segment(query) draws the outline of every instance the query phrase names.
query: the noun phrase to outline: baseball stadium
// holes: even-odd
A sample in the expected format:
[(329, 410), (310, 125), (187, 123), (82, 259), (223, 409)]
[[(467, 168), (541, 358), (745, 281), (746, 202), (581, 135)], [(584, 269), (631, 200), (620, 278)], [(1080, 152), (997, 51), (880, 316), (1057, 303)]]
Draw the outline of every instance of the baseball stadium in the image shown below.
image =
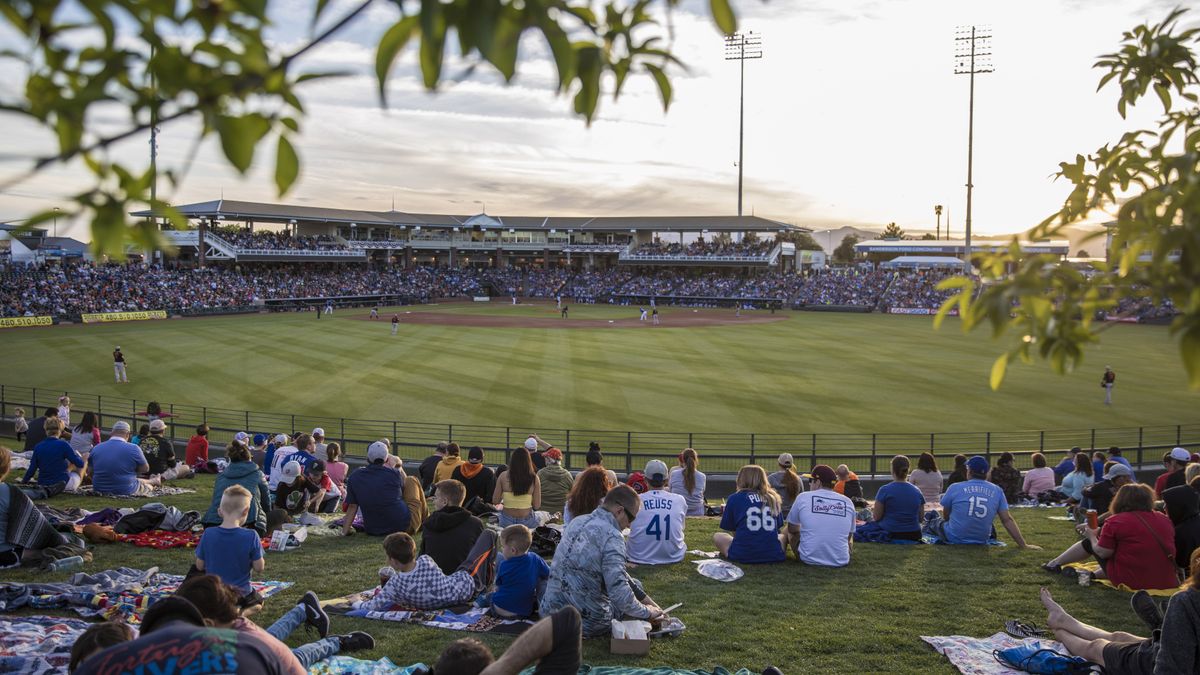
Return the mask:
[[(1072, 497), (1075, 482), (1113, 486), (1127, 466), (1144, 483), (1181, 479), (1200, 441), (1196, 393), (1188, 393), (1160, 306), (1122, 305), (1083, 370), (1060, 377), (1039, 366), (1014, 368), (998, 392), (986, 380), (999, 344), (961, 333), (954, 317), (934, 331), (932, 316), (948, 296), (937, 283), (961, 271), (961, 242), (860, 244), (861, 264), (827, 270), (822, 254), (796, 249), (789, 236), (806, 230), (760, 217), (520, 217), (414, 214), (215, 200), (178, 207), (191, 227), (160, 232), (167, 245), (119, 265), (91, 261), (82, 247), (36, 232), (7, 238), (0, 340), (7, 358), (0, 384), (1, 441), (13, 448), (7, 482), (62, 539), (39, 564), (6, 571), (0, 590), (32, 589), (37, 598), (15, 605), (8, 658), (26, 665), (59, 662), (34, 654), (28, 636), (86, 630), (84, 620), (41, 616), (63, 612), (139, 624), (162, 597), (198, 598), (197, 565), (223, 559), (202, 542), (205, 531), (223, 531), (229, 475), (245, 466), (264, 483), (249, 502), (261, 517), (265, 570), (253, 572), (259, 601), (239, 610), (284, 643), (308, 672), (401, 672), (409, 664), (443, 664), (462, 629), (495, 654), (538, 636), (533, 618), (501, 619), (475, 592), (509, 583), (509, 531), (533, 532), (527, 548), (554, 565), (541, 606), (548, 627), (554, 600), (579, 608), (584, 636), (595, 635), (593, 597), (554, 577), (571, 536), (572, 505), (597, 517), (626, 492), (649, 513), (611, 516), (629, 531), (628, 571), (654, 621), (664, 638), (584, 639), (578, 658), (605, 673), (660, 665), (678, 672), (956, 672), (988, 649), (1018, 645), (1044, 623), (1039, 586), (1070, 600), (1077, 620), (1144, 634), (1129, 606), (1133, 584), (1090, 570), (1066, 521), (1094, 515), (1101, 497)], [(979, 546), (887, 546), (886, 511), (898, 484), (916, 493), (921, 521), (913, 543), (953, 543), (954, 532), (932, 528), (954, 486), (991, 485), (1006, 506)], [(466, 560), (485, 561), (468, 576), (450, 565), (443, 582), (398, 591), (415, 561), (405, 542), (432, 556), (446, 515), (468, 512), (486, 524)], [(797, 505), (810, 498), (849, 517), (841, 554), (811, 547), (805, 538), (823, 532)], [(115, 442), (146, 460), (125, 499), (114, 499), (103, 454)], [(409, 515), (381, 548), (379, 501), (363, 492), (390, 490)], [(78, 595), (38, 584), (77, 571), (112, 573)], [(767, 494), (748, 469), (779, 486), (773, 511), (742, 503)], [(757, 559), (744, 542), (769, 527), (773, 552)], [(519, 492), (525, 463), (536, 468), (538, 502)], [(61, 475), (45, 457), (61, 444), (69, 455)], [(563, 647), (546, 636), (543, 665)], [(568, 484), (555, 490), (546, 471), (566, 473)], [(1041, 243), (1042, 252), (1065, 254), (1066, 245)], [(594, 477), (601, 490), (589, 504), (586, 486)]]

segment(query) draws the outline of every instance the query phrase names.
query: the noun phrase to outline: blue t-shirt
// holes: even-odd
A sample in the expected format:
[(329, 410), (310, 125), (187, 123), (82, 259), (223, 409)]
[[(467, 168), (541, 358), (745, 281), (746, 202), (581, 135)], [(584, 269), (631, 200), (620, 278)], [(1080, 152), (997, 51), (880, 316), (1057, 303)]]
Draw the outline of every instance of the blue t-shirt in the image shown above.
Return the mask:
[(268, 443), (261, 468), (266, 472), (269, 472), (272, 465), (275, 452), (277, 448), (274, 443)]
[(785, 553), (778, 537), (781, 522), (780, 515), (771, 510), (770, 506), (764, 503), (756, 492), (739, 491), (727, 499), (720, 526), (722, 530), (734, 532), (728, 556), (730, 561), (744, 563), (764, 563), (781, 562), (785, 560)]
[(205, 566), (205, 573), (215, 575), (244, 595), (251, 592), (251, 571), (253, 562), (263, 557), (262, 543), (257, 531), (243, 527), (229, 528), (219, 527), (207, 528), (202, 535), (195, 551), (196, 558), (202, 560)]
[(1003, 491), (999, 486), (981, 479), (972, 479), (965, 482), (956, 483), (950, 486), (941, 501), (941, 506), (951, 508), (950, 518), (944, 528), (949, 544), (986, 544), (990, 537), (993, 521), (998, 513), (1008, 511), (1008, 504)]
[(892, 533), (905, 533), (920, 532), (924, 507), (924, 498), (919, 488), (909, 483), (894, 481), (881, 487), (876, 494), (876, 503), (882, 503), (884, 508), (884, 518), (877, 523), (885, 530)]
[(358, 504), (363, 520), (364, 527), (367, 534), (385, 536), (394, 532), (402, 532), (408, 529), (411, 517), (410, 511), (402, 496), (402, 482), (398, 471), (379, 464), (372, 464), (354, 471), (346, 480), (346, 504)]
[(138, 486), (137, 471), (139, 466), (148, 464), (140, 448), (119, 438), (112, 438), (94, 447), (89, 457), (93, 475), (93, 489), (100, 494), (126, 495), (134, 494)]
[(1074, 470), (1074, 460), (1073, 456), (1069, 456), (1061, 461), (1058, 465), (1053, 468), (1056, 477), (1060, 479)]
[(27, 482), (32, 479), (33, 475), (37, 473), (37, 484), (47, 486), (66, 482), (69, 477), (68, 462), (78, 467), (82, 467), (85, 461), (71, 447), (69, 443), (58, 438), (52, 437), (42, 441), (35, 446), (29, 466), (23, 479)]
[(493, 605), (519, 616), (528, 616), (533, 613), (537, 586), (540, 580), (549, 578), (550, 568), (540, 556), (528, 552), (523, 555), (506, 559), (498, 565), (496, 580), (496, 590), (492, 598)]

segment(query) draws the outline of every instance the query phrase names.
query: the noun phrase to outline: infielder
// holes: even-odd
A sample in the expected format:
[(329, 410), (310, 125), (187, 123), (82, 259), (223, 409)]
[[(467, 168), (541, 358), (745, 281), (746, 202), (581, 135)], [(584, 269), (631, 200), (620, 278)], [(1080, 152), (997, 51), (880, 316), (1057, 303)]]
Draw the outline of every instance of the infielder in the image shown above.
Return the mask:
[(116, 346), (113, 352), (114, 366), (114, 372), (117, 383), (127, 383), (126, 361), (122, 352), (120, 346)]
[(370, 311), (370, 320), (376, 320), (379, 318), (378, 311), (377, 307), (372, 307)]
[(398, 314), (394, 314), (391, 320), (392, 329), (390, 333), (394, 336), (397, 335), (400, 321)]
[(640, 316), (639, 321), (644, 322), (648, 320), (648, 313), (647, 309), (643, 307), (644, 308), (640, 308)]

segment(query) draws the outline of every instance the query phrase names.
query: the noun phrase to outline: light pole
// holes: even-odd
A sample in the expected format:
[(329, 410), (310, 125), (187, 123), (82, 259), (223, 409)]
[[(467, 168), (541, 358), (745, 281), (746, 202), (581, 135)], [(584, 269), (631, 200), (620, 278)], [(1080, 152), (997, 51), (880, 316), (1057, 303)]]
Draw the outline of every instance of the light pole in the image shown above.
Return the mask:
[(969, 113), (967, 187), (965, 233), (965, 263), (969, 269), (972, 264), (971, 236), (972, 228), (973, 154), (973, 119), (975, 75), (979, 73), (989, 73), (994, 71), (991, 61), (991, 42), (992, 33), (990, 28), (981, 28), (973, 26), (958, 28), (955, 39), (956, 45), (955, 74), (967, 74), (969, 78)]
[(943, 206), (939, 204), (934, 206), (935, 213), (937, 217), (937, 231), (936, 240), (940, 240), (940, 221), (943, 209)]
[(751, 31), (746, 33), (734, 33), (725, 37), (725, 60), (736, 60), (740, 62), (739, 130), (738, 187), (738, 217), (742, 216), (743, 210), (744, 116), (744, 85), (745, 63), (746, 59), (760, 59), (763, 55), (761, 43), (761, 36)]
[(57, 222), (58, 214), (60, 211), (60, 207), (54, 207), (54, 216), (53, 225), (54, 237), (57, 238)]

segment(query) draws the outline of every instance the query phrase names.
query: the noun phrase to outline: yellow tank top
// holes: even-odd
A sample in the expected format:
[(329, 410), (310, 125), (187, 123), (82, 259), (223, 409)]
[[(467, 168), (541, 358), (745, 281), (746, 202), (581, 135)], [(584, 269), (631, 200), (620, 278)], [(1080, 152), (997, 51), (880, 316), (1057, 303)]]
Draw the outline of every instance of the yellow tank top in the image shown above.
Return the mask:
[(515, 495), (511, 492), (506, 491), (502, 493), (502, 501), (505, 508), (517, 510), (532, 509), (532, 494)]

